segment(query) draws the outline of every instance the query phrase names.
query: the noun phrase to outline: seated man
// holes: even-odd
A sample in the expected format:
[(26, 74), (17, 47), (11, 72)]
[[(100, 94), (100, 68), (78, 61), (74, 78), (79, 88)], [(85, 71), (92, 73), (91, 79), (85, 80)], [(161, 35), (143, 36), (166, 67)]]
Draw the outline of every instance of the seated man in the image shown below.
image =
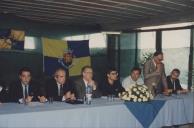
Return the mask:
[(86, 88), (87, 86), (91, 86), (92, 88), (92, 97), (95, 98), (100, 97), (100, 93), (99, 93), (97, 84), (96, 83), (93, 79), (93, 71), (91, 66), (84, 66), (81, 71), (81, 74), (82, 76), (76, 80), (74, 84), (75, 84), (76, 98), (81, 99), (83, 99), (86, 94)]
[(71, 100), (75, 100), (75, 96), (74, 94), (73, 87), (66, 79), (66, 73), (64, 69), (62, 68), (60, 68), (55, 71), (54, 78), (53, 78), (48, 81), (47, 80), (46, 88), (46, 92), (47, 98), (52, 97), (54, 101), (62, 101)]
[(176, 92), (180, 93), (184, 93), (188, 91), (187, 90), (182, 88), (180, 84), (179, 78), (180, 72), (180, 70), (178, 69), (174, 69), (170, 72), (172, 73), (168, 76), (167, 75), (167, 79), (168, 89), (172, 90), (173, 93), (178, 93)]
[(6, 101), (4, 100), (6, 99), (5, 96), (5, 90), (3, 86), (0, 86), (0, 104)]
[(35, 82), (31, 80), (31, 70), (29, 68), (25, 67), (21, 69), (20, 68), (19, 75), (19, 81), (18, 79), (15, 83), (14, 81), (10, 86), (9, 95), (9, 101), (11, 102), (28, 103), (32, 101), (37, 101), (38, 99), (38, 95), (39, 91), (37, 83), (33, 83)]
[(141, 73), (141, 69), (136, 67), (134, 67), (131, 71), (131, 75), (125, 78), (122, 83), (122, 86), (125, 90), (130, 87), (130, 85), (134, 84), (143, 85), (144, 83), (141, 77), (140, 78)]
[(114, 96), (118, 96), (118, 93), (123, 92), (121, 91), (125, 91), (124, 90), (121, 85), (120, 81), (118, 79), (118, 73), (116, 69), (115, 68), (112, 68), (108, 69), (108, 70), (106, 74), (106, 78), (105, 81), (103, 81), (101, 85), (100, 85), (102, 93), (103, 96), (114, 95)]

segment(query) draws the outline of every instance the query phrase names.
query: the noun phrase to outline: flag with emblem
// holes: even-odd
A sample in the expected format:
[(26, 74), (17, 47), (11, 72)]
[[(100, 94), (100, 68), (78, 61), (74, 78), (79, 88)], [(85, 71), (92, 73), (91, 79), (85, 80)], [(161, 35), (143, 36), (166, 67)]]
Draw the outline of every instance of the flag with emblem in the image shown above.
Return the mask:
[(20, 30), (8, 29), (0, 29), (0, 49), (9, 49), (20, 50), (24, 50), (24, 44), (25, 32)]
[(52, 76), (56, 69), (60, 67), (65, 69), (68, 72), (69, 76), (76, 76), (80, 75), (81, 69), (82, 67), (86, 65), (90, 65), (91, 63), (90, 55), (89, 50), (89, 42), (88, 40), (76, 41), (68, 41), (58, 40), (46, 38), (42, 38), (43, 47), (44, 63), (44, 71), (46, 74)]
[(24, 50), (24, 46), (25, 32), (24, 31), (11, 29), (10, 36), (10, 38), (12, 42), (12, 49), (20, 50)]

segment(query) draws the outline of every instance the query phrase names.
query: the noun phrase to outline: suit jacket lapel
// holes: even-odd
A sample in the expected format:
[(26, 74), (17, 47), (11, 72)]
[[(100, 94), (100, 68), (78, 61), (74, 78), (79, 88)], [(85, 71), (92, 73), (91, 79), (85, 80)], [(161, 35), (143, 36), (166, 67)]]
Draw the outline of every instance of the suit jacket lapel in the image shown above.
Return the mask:
[(82, 94), (85, 95), (85, 89), (86, 91), (84, 80), (82, 78), (81, 85)]
[(33, 95), (31, 96), (35, 95), (33, 93), (35, 92), (33, 92), (31, 84), (29, 82), (28, 89), (28, 95)]
[(18, 87), (19, 85), (18, 89), (18, 93), (19, 97), (23, 97), (23, 88), (21, 82), (19, 81)]
[(156, 67), (153, 61), (153, 59), (151, 59), (150, 62), (150, 72), (152, 72), (156, 70)]
[(56, 81), (53, 83), (55, 83), (53, 87), (53, 91), (57, 97), (58, 95), (58, 86)]

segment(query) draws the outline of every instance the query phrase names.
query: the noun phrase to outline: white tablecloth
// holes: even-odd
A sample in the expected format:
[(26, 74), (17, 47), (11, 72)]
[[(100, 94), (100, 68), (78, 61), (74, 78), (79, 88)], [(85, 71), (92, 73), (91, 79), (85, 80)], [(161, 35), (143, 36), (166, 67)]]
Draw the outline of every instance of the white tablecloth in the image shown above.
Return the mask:
[(96, 99), (92, 105), (72, 105), (64, 103), (59, 102), (55, 102), (52, 104), (47, 104), (33, 103), (29, 106), (25, 106), (20, 104), (4, 104), (0, 106), (0, 127), (5, 128), (5, 127), (9, 128), (13, 128), (17, 127), (20, 128), (25, 127), (41, 128), (39, 127), (52, 128), (66, 128), (64, 127), (71, 128), (108, 128), (129, 128), (142, 127), (141, 125), (125, 106), (122, 101), (107, 102), (107, 99)]
[[(42, 127), (51, 128), (55, 127), (64, 128), (66, 127), (71, 128), (131, 128), (142, 128), (142, 126), (139, 122), (123, 103), (123, 101), (117, 99), (113, 102), (110, 102), (106, 99), (101, 98), (101, 99), (94, 99), (92, 105), (82, 105), (84, 104), (77, 105), (73, 105), (61, 102), (55, 102), (52, 104), (45, 103), (45, 104), (38, 103), (36, 102), (26, 106), (22, 104), (9, 103), (1, 104), (0, 107), (0, 128), (12, 128), (19, 127), (17, 128), (29, 127), (38, 128)], [(194, 113), (193, 115), (194, 110), (193, 93), (183, 95), (174, 95), (170, 97), (160, 96), (156, 97), (156, 100), (164, 100), (166, 101), (164, 105), (161, 109), (156, 117), (151, 124), (149, 128), (159, 128), (163, 126), (170, 126), (174, 125), (190, 123), (194, 123)]]
[(165, 100), (166, 102), (163, 107), (162, 107), (160, 111), (153, 122), (150, 127), (153, 128), (158, 128), (164, 126), (180, 125), (181, 124), (194, 123), (194, 93), (187, 93), (189, 94), (173, 95), (169, 97), (159, 95), (154, 99), (161, 100)]

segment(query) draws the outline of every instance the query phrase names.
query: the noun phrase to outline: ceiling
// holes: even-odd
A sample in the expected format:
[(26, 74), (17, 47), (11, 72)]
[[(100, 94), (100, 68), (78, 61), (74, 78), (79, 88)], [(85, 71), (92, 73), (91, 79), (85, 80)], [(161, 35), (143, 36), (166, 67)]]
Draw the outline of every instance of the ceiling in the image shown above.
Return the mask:
[(103, 30), (126, 30), (153, 25), (158, 25), (172, 23), (177, 23), (190, 21), (194, 21), (194, 0), (0, 0), (0, 12), (6, 14), (11, 14), (20, 17), (32, 20), (59, 24), (70, 25), (78, 25), (99, 26)]

